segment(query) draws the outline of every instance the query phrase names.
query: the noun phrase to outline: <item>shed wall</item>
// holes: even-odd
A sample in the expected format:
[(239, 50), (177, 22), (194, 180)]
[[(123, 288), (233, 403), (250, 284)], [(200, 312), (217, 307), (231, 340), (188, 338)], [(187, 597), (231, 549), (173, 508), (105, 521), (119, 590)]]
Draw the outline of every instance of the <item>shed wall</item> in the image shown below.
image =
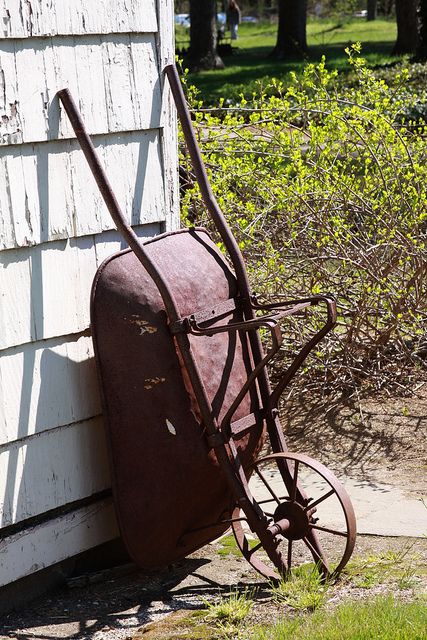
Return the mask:
[(89, 324), (89, 294), (95, 271), (105, 257), (124, 246), (104, 205), (55, 93), (67, 86), (76, 100), (123, 210), (139, 236), (146, 237), (178, 227), (176, 120), (168, 89), (164, 86), (161, 69), (174, 59), (172, 0), (0, 0), (2, 23), (0, 39), (0, 587), (116, 537), (118, 532), (109, 495), (110, 479)]

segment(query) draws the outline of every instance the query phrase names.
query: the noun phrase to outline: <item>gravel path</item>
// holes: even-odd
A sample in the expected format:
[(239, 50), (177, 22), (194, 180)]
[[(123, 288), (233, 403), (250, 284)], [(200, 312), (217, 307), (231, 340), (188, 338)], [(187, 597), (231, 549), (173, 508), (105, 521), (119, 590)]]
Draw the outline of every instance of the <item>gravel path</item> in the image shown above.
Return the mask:
[[(0, 620), (0, 640), (59, 640), (127, 640), (132, 638), (143, 625), (158, 620), (173, 611), (200, 608), (206, 600), (241, 585), (251, 589), (259, 589), (254, 610), (257, 617), (269, 620), (281, 613), (271, 601), (263, 596), (266, 585), (241, 557), (233, 554), (225, 556), (220, 553), (221, 541), (209, 545), (171, 568), (147, 574), (139, 571), (132, 564), (70, 580), (64, 586), (48, 596), (41, 597), (22, 611), (3, 616)], [(378, 517), (378, 509), (370, 508), (371, 503), (378, 507), (378, 495), (397, 503), (413, 526), (408, 505), (417, 500), (419, 524), (405, 531), (404, 522), (394, 538), (372, 535), (359, 536), (355, 554), (373, 553), (392, 550), (402, 551), (410, 547), (427, 565), (427, 538), (421, 536), (427, 533), (427, 511), (420, 510), (419, 497), (427, 497), (426, 459), (427, 427), (427, 399), (425, 394), (414, 398), (373, 400), (364, 404), (362, 417), (349, 407), (325, 414), (324, 408), (309, 407), (306, 402), (292, 408), (292, 424), (287, 427), (290, 448), (318, 458), (342, 478), (350, 478), (353, 485), (361, 490), (355, 500), (367, 516)], [(345, 584), (337, 592), (336, 598), (348, 597), (350, 588)], [(365, 531), (379, 534), (378, 524), (373, 521)], [(349, 595), (362, 597), (367, 593), (355, 594), (354, 588)], [(404, 537), (418, 532), (419, 538)], [(384, 514), (393, 513), (386, 504)], [(422, 530), (425, 515), (426, 531)], [(381, 489), (387, 482), (387, 492)]]
[[(131, 640), (140, 628), (150, 622), (158, 621), (173, 611), (199, 609), (207, 599), (216, 598), (222, 593), (228, 593), (238, 586), (252, 591), (257, 590), (256, 602), (252, 615), (259, 621), (270, 621), (285, 612), (268, 598), (267, 585), (247, 564), (240, 556), (232, 555), (224, 556), (219, 553), (221, 542), (211, 544), (170, 569), (153, 574), (141, 573), (132, 565), (87, 576), (79, 581), (73, 580), (50, 596), (37, 600), (22, 613), (6, 615), (0, 624), (0, 638), (20, 640), (88, 640)], [(420, 562), (427, 563), (427, 539), (389, 538), (377, 536), (359, 536), (355, 555), (375, 554), (384, 551), (404, 552), (409, 549), (411, 554), (417, 554)], [(351, 597), (366, 597), (373, 594), (372, 590), (359, 589), (359, 593), (345, 582), (334, 593), (334, 600)]]

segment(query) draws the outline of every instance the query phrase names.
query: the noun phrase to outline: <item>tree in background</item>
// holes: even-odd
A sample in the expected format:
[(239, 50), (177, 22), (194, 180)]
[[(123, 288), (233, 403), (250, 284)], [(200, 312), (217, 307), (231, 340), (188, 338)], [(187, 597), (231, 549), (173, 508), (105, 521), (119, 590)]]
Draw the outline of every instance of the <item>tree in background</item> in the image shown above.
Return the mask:
[(392, 15), (394, 8), (394, 0), (380, 0), (377, 2), (378, 6), (378, 10), (380, 14), (386, 17), (390, 17)]
[(376, 19), (377, 7), (377, 0), (367, 0), (367, 21), (371, 21)]
[(193, 71), (224, 68), (224, 65), (217, 52), (217, 26), (216, 22), (217, 6), (216, 0), (190, 0), (190, 45), (186, 56), (184, 62), (189, 69)]
[(420, 0), (418, 4), (418, 40), (416, 52), (416, 61), (427, 61), (427, 0)]
[(306, 27), (307, 17), (307, 0), (278, 0), (278, 28), (276, 45), (270, 56), (280, 59), (284, 59), (290, 56), (297, 55), (304, 55), (307, 51)]
[(418, 2), (417, 0), (396, 0), (397, 39), (393, 49), (393, 54), (415, 53), (417, 48), (418, 36), (417, 8)]

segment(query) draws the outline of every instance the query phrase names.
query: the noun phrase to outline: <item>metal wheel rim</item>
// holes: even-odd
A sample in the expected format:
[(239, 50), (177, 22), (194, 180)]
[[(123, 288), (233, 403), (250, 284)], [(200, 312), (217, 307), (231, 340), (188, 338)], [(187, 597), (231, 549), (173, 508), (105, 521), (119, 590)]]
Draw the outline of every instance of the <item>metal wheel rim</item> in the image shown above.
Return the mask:
[[(345, 489), (336, 477), (326, 466), (314, 459), (304, 454), (296, 454), (288, 452), (266, 455), (257, 460), (248, 468), (248, 472), (254, 471), (256, 467), (265, 463), (281, 460), (301, 464), (318, 474), (331, 488), (332, 493), (328, 497), (335, 495), (339, 502), (345, 519), (346, 533), (346, 544), (340, 561), (333, 571), (329, 569), (327, 559), (317, 542), (315, 531), (320, 528), (313, 524), (310, 530), (313, 536), (303, 541), (316, 563), (324, 579), (335, 579), (347, 563), (352, 554), (356, 538), (356, 521), (353, 507), (350, 499)], [(256, 532), (260, 541), (255, 550), (251, 549), (240, 518), (241, 508), (236, 506), (232, 515), (232, 528), (238, 547), (248, 562), (260, 573), (270, 580), (275, 581), (286, 576), (289, 572), (288, 563), (279, 552), (272, 550), (266, 528), (260, 527)], [(262, 546), (276, 569), (269, 567), (261, 558), (257, 557), (256, 552)], [(282, 479), (289, 495), (290, 491), (282, 475)], [(325, 530), (329, 533), (333, 535), (332, 531)], [(344, 532), (338, 532), (341, 537)], [(321, 502), (330, 498), (326, 497)]]

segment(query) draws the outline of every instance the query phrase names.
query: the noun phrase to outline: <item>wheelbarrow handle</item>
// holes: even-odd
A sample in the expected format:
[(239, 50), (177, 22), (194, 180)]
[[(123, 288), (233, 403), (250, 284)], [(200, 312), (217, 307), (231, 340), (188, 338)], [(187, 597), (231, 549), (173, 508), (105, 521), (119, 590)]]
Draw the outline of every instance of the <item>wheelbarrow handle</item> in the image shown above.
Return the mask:
[(117, 228), (157, 286), (163, 299), (168, 316), (171, 322), (181, 319), (168, 284), (150, 258), (132, 227), (128, 224), (118, 203), (108, 179), (97, 154), (91, 139), (87, 132), (81, 115), (68, 89), (62, 89), (57, 94), (67, 114), (79, 143), (110, 214)]
[[(245, 320), (255, 319), (255, 315), (251, 299), (251, 291), (243, 257), (239, 247), (230, 229), (211, 189), (192, 125), (191, 119), (177, 70), (175, 65), (167, 65), (164, 70), (168, 79), (181, 124), (185, 140), (190, 156), (192, 164), (204, 203), (215, 225), (228, 252), (235, 271), (240, 296), (242, 303), (242, 308)], [(252, 350), (255, 367), (263, 362), (264, 358), (259, 332), (249, 332), (249, 340)], [(270, 383), (264, 367), (260, 366), (258, 379), (262, 401), (266, 406), (271, 393)], [(275, 428), (269, 428), (269, 434), (274, 450), (281, 451), (287, 450), (283, 435)]]
[[(167, 283), (160, 272), (151, 260), (139, 239), (132, 228), (128, 225), (120, 208), (82, 120), (81, 116), (68, 89), (64, 89), (58, 92), (58, 96), (68, 115), (76, 136), (88, 163), (108, 209), (118, 228), (141, 263), (156, 285), (163, 300), (170, 324), (179, 323), (181, 319), (174, 299)], [(176, 340), (182, 360), (187, 371), (204, 421), (204, 425), (208, 436), (214, 436), (218, 431), (218, 424), (213, 412), (197, 363), (194, 358), (188, 344), (188, 338), (182, 333), (177, 333)], [(223, 466), (231, 487), (235, 495), (241, 495), (242, 489), (246, 482), (243, 469), (239, 467), (237, 474), (231, 463), (229, 453), (224, 444), (220, 444), (215, 450), (219, 461)], [(260, 509), (255, 504), (253, 499), (246, 490), (245, 498), (250, 504), (254, 503), (254, 509)]]
[(231, 231), (212, 191), (192, 124), (190, 114), (179, 77), (176, 65), (167, 65), (164, 70), (169, 82), (186, 143), (190, 156), (193, 168), (200, 190), (205, 205), (216, 227), (229, 254), (236, 273), (242, 298), (250, 297), (250, 287), (243, 257), (237, 242)]

